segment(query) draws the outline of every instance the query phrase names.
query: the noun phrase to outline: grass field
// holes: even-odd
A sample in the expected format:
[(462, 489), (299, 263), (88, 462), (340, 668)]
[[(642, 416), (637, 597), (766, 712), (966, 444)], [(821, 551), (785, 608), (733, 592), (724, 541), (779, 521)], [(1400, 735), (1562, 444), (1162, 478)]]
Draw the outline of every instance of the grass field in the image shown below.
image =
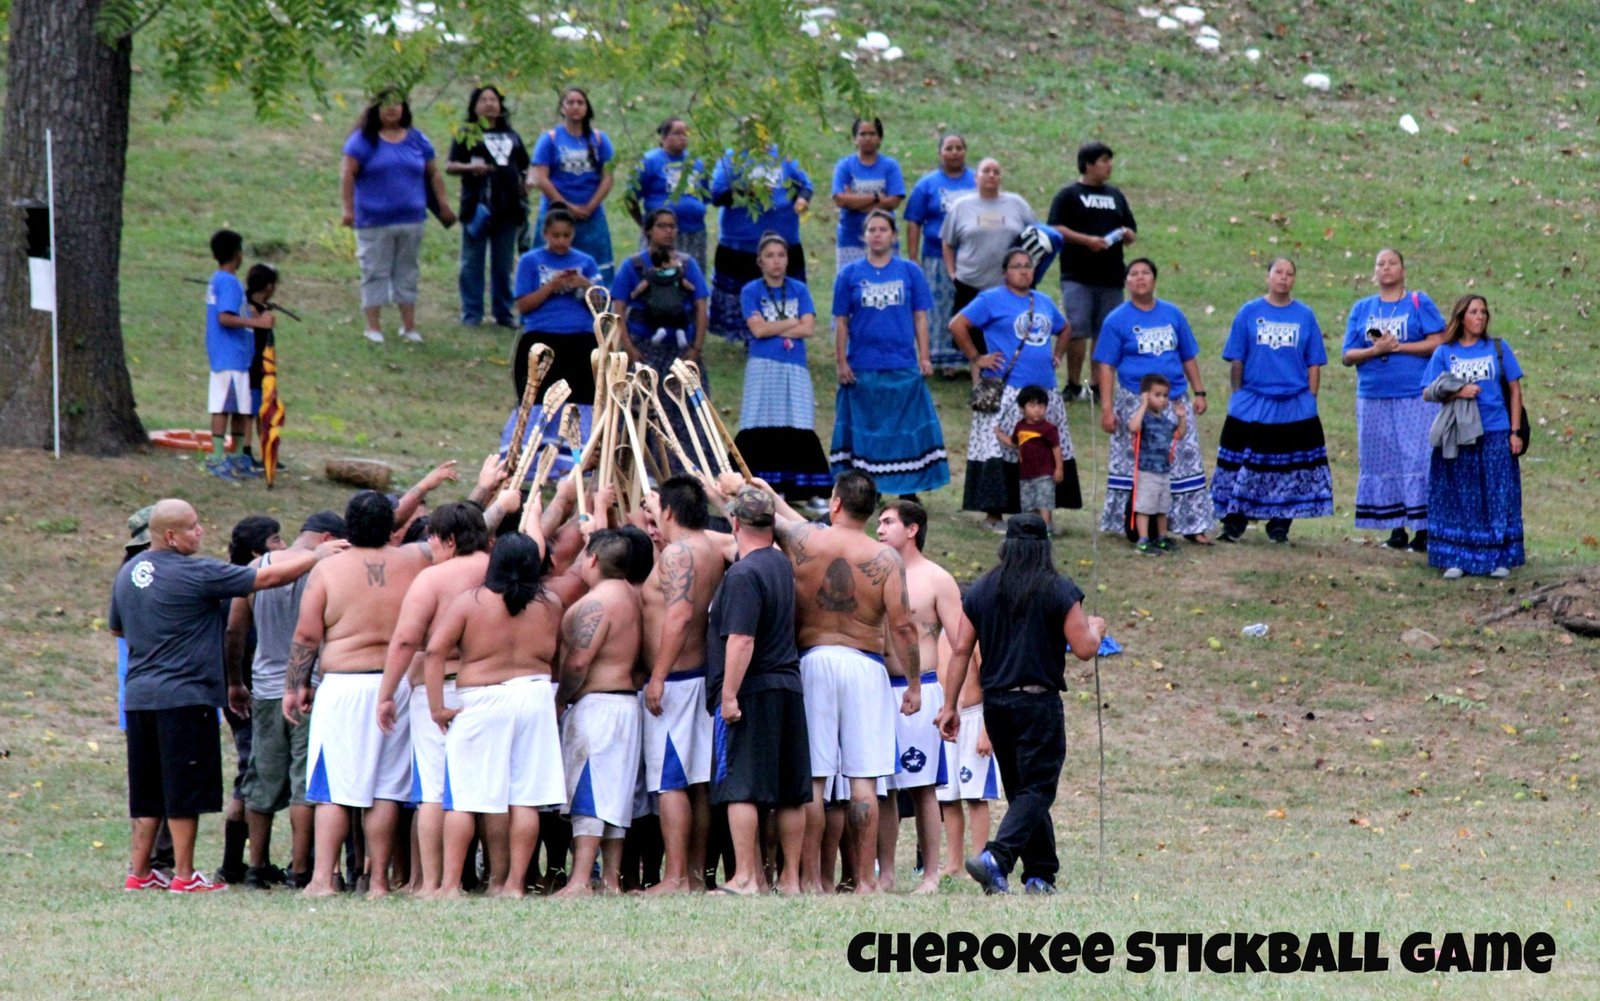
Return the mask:
[[(1410, 931), (1550, 931), (1559, 948), (1552, 973), (1241, 976), (1186, 974), (893, 976), (913, 996), (1188, 996), (1591, 997), (1600, 978), (1600, 860), (1594, 845), (1596, 647), (1530, 612), (1484, 627), (1474, 620), (1594, 561), (1600, 345), (1596, 337), (1597, 107), (1586, 76), (1600, 49), (1589, 4), (1241, 2), (1206, 6), (1223, 39), (1220, 55), (1119, 5), (979, 3), (966, 10), (918, 0), (864, 7), (907, 57), (865, 71), (908, 181), (933, 167), (936, 133), (957, 127), (1042, 214), (1083, 139), (1105, 138), (1140, 223), (1140, 250), (1162, 266), (1161, 296), (1184, 307), (1201, 340), (1214, 405), (1226, 402), (1221, 340), (1238, 304), (1261, 292), (1265, 258), (1287, 252), (1299, 260), (1297, 296), (1316, 309), (1334, 355), (1348, 306), (1366, 292), (1373, 252), (1390, 244), (1406, 253), (1411, 283), (1446, 305), (1468, 288), (1483, 292), (1528, 372), (1524, 391), (1539, 429), (1524, 468), (1530, 563), (1508, 580), (1450, 582), (1350, 527), (1356, 474), (1352, 371), (1325, 369), (1321, 401), (1338, 501), (1336, 517), (1299, 523), (1287, 550), (1260, 542), (1143, 561), (1114, 539), (1091, 539), (1087, 512), (1060, 513), (1058, 555), (1128, 652), (1101, 663), (1106, 743), (1105, 866), (1097, 864), (1094, 672), (1069, 667), (1069, 758), (1056, 811), (1066, 892), (1055, 900), (984, 900), (966, 883), (934, 899), (390, 903), (300, 901), (287, 893), (184, 900), (113, 893), (126, 861), (125, 786), (105, 604), (131, 510), (167, 494), (194, 501), (218, 556), (239, 516), (271, 512), (288, 526), (347, 495), (319, 475), (325, 457), (354, 454), (388, 459), (412, 479), (444, 457), (472, 466), (492, 447), (510, 401), (505, 337), (454, 325), (456, 236), (431, 228), (424, 244), (421, 348), (361, 341), (351, 235), (337, 226), (337, 152), (353, 109), (323, 110), (261, 125), (236, 94), (162, 124), (151, 77), (139, 76), (120, 277), (133, 383), (148, 428), (202, 426), (205, 399), (200, 302), (208, 233), (228, 224), (284, 270), (279, 299), (306, 318), (279, 328), (288, 473), (275, 492), (218, 483), (170, 452), (100, 461), (0, 452), (0, 996), (500, 994), (820, 997), (890, 982), (850, 972), (845, 946), (857, 931), (1097, 931), (1381, 931), (1391, 960)], [(963, 392), (937, 384), (955, 483), (931, 497), (930, 554), (965, 579), (992, 563), (995, 541), (958, 510), (968, 420)], [(843, 109), (793, 149), (821, 188), (848, 145)], [(825, 309), (832, 277), (832, 211), (819, 202), (804, 228), (814, 295)], [(1106, 442), (1081, 404), (1070, 409), (1085, 497), (1098, 498)], [(597, 87), (598, 124), (638, 151), (670, 94), (617, 119)], [(440, 144), (466, 95), (463, 86), (417, 102), (419, 123)], [(742, 356), (719, 343), (708, 354), (720, 400), (736, 414)], [(832, 429), (832, 352), (820, 341), (811, 352), (823, 441)], [(523, 135), (545, 126), (552, 97), (511, 95)], [(1441, 648), (1415, 651), (1398, 640), (1413, 625), (1437, 635)], [(199, 861), (217, 863), (221, 824), (206, 821)], [(1222, 423), (1220, 408), (1200, 420), (1208, 455)], [(1300, 85), (1311, 69), (1334, 78), (1327, 94)], [(1272, 626), (1265, 640), (1238, 635), (1257, 620)], [(612, 210), (619, 250), (629, 245), (620, 208)], [(1422, 126), (1410, 137), (1395, 124), (1407, 112)]]

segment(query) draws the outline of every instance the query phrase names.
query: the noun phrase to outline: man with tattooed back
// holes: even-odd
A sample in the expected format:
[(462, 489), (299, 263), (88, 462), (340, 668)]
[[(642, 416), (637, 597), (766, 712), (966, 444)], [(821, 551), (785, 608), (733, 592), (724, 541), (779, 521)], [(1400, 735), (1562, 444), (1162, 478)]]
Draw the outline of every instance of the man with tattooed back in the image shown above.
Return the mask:
[(566, 708), (561, 724), (561, 742), (574, 844), (573, 876), (559, 896), (582, 896), (591, 893), (589, 875), (604, 840), (602, 887), (618, 893), (623, 840), (633, 817), (634, 788), (640, 762), (642, 718), (638, 694), (645, 677), (639, 665), (642, 617), (638, 592), (626, 579), (632, 544), (622, 532), (609, 529), (593, 532), (577, 567), (589, 591), (562, 616), (556, 706)]
[(711, 775), (713, 725), (705, 698), (707, 611), (727, 568), (721, 551), (707, 535), (708, 503), (705, 488), (692, 477), (678, 476), (661, 483), (655, 514), (663, 546), (652, 573), (641, 589), (643, 620), (643, 661), (651, 670), (644, 692), (643, 744), (647, 792), (657, 794), (665, 856), (663, 879), (649, 892), (662, 893), (701, 888), (710, 818), (709, 784)]
[(377, 703), (388, 647), (406, 591), (419, 572), (432, 563), (433, 555), (425, 542), (396, 547), (389, 544), (396, 513), (385, 495), (370, 490), (357, 493), (348, 503), (345, 516), (351, 549), (320, 563), (310, 576), (302, 600), (285, 681), (286, 692), (298, 692), (297, 704), (311, 704), (309, 688), (313, 670), (319, 667), (323, 678), (316, 692), (309, 733), (307, 800), (316, 804), (314, 874), (304, 893), (318, 897), (335, 893), (334, 873), (348, 829), (346, 808), (363, 809), (372, 898), (389, 892), (388, 867), (399, 806), (410, 794), (409, 684), (402, 683), (395, 697), (396, 725), (387, 735), (378, 726)]
[(809, 892), (822, 892), (821, 855), (826, 784), (840, 773), (850, 780), (846, 849), (855, 857), (856, 892), (876, 892), (877, 779), (895, 773), (895, 702), (885, 658), (885, 642), (890, 642), (907, 681), (899, 710), (908, 715), (918, 712), (921, 698), (919, 642), (909, 603), (904, 563), (894, 549), (870, 538), (864, 529), (877, 507), (878, 493), (871, 475), (852, 469), (837, 478), (829, 504), (830, 525), (826, 528), (788, 519), (777, 526), (777, 538), (794, 564), (797, 636), (811, 754), (814, 796), (807, 810), (801, 881)]

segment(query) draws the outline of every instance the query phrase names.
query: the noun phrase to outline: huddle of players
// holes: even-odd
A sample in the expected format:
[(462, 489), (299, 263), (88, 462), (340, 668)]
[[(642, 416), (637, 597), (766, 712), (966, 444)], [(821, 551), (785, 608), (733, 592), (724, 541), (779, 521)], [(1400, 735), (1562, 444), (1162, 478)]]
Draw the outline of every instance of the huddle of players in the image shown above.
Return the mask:
[[(898, 817), (892, 801), (880, 813), (879, 797), (904, 790), (913, 804), (925, 874), (919, 893), (937, 889), (941, 800), (949, 806), (951, 874), (960, 870), (962, 800), (973, 806), (974, 841), (986, 839), (987, 802), (1001, 793), (981, 725), (981, 692), (963, 689), (961, 744), (942, 745), (933, 718), (944, 702), (935, 669), (961, 618), (955, 579), (923, 556), (927, 517), (919, 504), (900, 500), (881, 509), (871, 476), (851, 471), (835, 483), (828, 526), (811, 525), (760, 482), (724, 497), (732, 534), (707, 531), (713, 484), (681, 476), (662, 483), (630, 526), (604, 527), (594, 518), (576, 517), (571, 481), (521, 519), (531, 531), (498, 534), (470, 500), (434, 509), (427, 543), (393, 546), (394, 507), (379, 493), (357, 494), (345, 512), (350, 549), (319, 564), (304, 585), (286, 673), (283, 713), (292, 722), (310, 709), (306, 799), (314, 804), (315, 866), (307, 894), (336, 893), (336, 867), (352, 808), (361, 810), (371, 895), (385, 894), (401, 803), (415, 803), (418, 849), (411, 889), (423, 896), (455, 894), (475, 835), (485, 844), (491, 894), (520, 896), (540, 838), (541, 810), (570, 817), (574, 874), (560, 894), (592, 893), (588, 875), (599, 858), (604, 890), (618, 891), (626, 829), (655, 802), (666, 854), (658, 893), (703, 888), (712, 799), (728, 805), (737, 871), (723, 892), (778, 890), (820, 892), (833, 886), (833, 853), (843, 855), (845, 878), (859, 893), (892, 886)], [(762, 811), (774, 810), (782, 867), (758, 846)], [(522, 498), (503, 489), (490, 509), (490, 522), (518, 511)], [(564, 869), (565, 837), (546, 840), (549, 870)], [(879, 540), (865, 532), (876, 513)]]

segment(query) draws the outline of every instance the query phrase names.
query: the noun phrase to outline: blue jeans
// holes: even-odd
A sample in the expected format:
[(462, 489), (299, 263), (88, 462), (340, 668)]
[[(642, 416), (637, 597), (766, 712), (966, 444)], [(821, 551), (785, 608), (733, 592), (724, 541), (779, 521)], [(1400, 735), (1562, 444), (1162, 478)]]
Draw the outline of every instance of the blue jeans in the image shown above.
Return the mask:
[(512, 280), (517, 261), (516, 242), (518, 227), (507, 224), (492, 224), (482, 237), (474, 239), (463, 229), (458, 281), (462, 324), (478, 326), (484, 318), (484, 269), (486, 255), (489, 259), (492, 312), (495, 322), (510, 326), (515, 322), (512, 290)]

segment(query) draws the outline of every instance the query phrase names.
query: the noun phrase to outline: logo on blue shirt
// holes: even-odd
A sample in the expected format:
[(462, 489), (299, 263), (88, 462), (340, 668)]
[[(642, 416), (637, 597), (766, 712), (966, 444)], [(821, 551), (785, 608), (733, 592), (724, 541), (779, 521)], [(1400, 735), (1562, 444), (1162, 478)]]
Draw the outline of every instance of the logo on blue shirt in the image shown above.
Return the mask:
[(1262, 318), (1257, 320), (1256, 344), (1273, 349), (1297, 347), (1300, 327), (1299, 323), (1281, 322), (1273, 322)]
[(1177, 347), (1177, 339), (1174, 327), (1170, 323), (1157, 327), (1132, 326), (1132, 330), (1136, 343), (1138, 353), (1144, 355), (1158, 355), (1175, 351)]
[(900, 280), (883, 282), (862, 281), (861, 286), (861, 303), (863, 308), (884, 309), (900, 305), (905, 301), (904, 281)]
[(1451, 374), (1468, 382), (1485, 382), (1494, 379), (1494, 359), (1490, 357), (1473, 358), (1469, 357), (1465, 358), (1452, 354), (1449, 359), (1449, 366)]

